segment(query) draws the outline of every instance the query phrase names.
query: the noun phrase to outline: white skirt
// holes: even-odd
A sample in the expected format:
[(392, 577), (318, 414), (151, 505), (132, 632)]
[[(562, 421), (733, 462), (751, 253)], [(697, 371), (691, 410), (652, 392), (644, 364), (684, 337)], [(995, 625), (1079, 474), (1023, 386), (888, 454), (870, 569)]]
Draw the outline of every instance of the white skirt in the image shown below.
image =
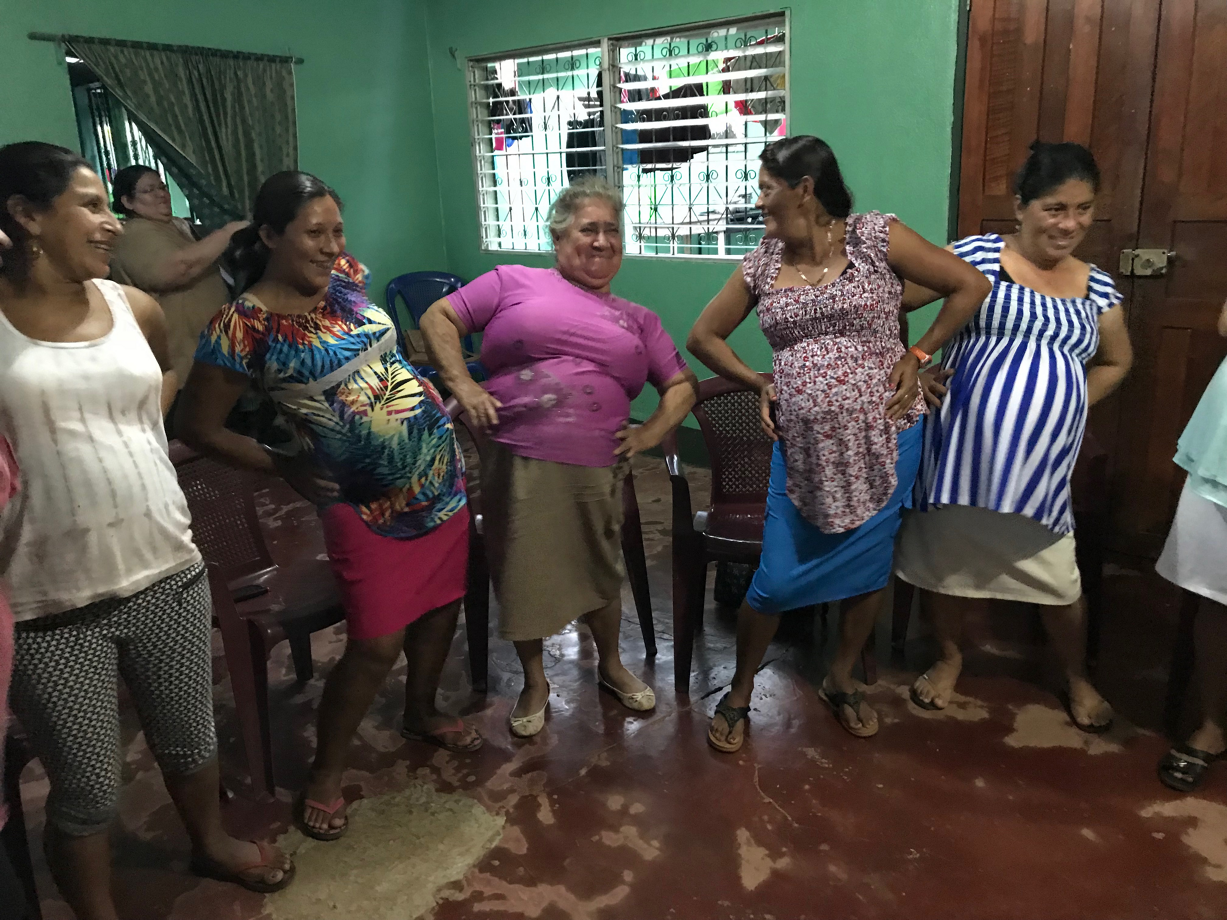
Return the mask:
[(903, 580), (922, 589), (946, 595), (1007, 600), (1046, 605), (1067, 605), (1078, 601), (1082, 591), (1073, 535), (1057, 534), (1030, 517), (970, 506), (942, 505), (923, 511), (906, 511), (896, 544), (895, 572)]
[(1186, 480), (1174, 521), (1155, 569), (1162, 577), (1187, 590), (1222, 604), (1227, 604), (1227, 508), (1212, 501), (1192, 490)]

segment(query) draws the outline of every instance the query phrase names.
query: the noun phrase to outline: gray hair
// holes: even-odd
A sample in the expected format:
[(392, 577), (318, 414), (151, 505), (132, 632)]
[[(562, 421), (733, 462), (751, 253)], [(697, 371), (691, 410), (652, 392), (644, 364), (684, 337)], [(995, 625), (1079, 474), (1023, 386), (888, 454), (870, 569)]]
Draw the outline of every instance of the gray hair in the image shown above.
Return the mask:
[(589, 200), (596, 199), (608, 204), (614, 212), (618, 223), (622, 224), (623, 208), (622, 197), (617, 187), (604, 177), (596, 175), (585, 175), (570, 183), (559, 195), (551, 205), (547, 213), (548, 225), (552, 239), (556, 241), (568, 228), (578, 210)]

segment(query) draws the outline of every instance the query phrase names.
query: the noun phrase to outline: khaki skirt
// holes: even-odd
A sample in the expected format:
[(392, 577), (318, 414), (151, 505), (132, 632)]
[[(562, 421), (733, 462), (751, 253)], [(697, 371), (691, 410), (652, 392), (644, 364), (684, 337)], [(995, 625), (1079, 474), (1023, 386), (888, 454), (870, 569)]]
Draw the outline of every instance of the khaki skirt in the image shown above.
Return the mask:
[(624, 573), (621, 553), (622, 487), (626, 464), (597, 468), (519, 457), (497, 442), (488, 442), (481, 454), (481, 492), (485, 540), (493, 585), (499, 606), (499, 635), (512, 642), (540, 639), (555, 635), (581, 616), (620, 599)]
[(1030, 517), (970, 506), (946, 505), (905, 513), (896, 545), (895, 572), (901, 579), (919, 588), (947, 595), (998, 599), (1049, 605), (1067, 605), (1077, 601), (1082, 592), (1073, 535), (1058, 535)]

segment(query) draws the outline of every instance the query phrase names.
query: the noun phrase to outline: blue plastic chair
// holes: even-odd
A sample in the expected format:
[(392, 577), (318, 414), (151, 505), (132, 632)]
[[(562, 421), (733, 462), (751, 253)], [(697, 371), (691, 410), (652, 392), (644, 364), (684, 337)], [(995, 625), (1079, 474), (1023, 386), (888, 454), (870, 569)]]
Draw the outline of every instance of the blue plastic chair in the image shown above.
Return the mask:
[[(425, 271), (404, 274), (391, 280), (386, 289), (386, 304), (396, 329), (399, 344), (403, 351), (405, 339), (396, 303), (398, 297), (403, 301), (416, 327), (424, 314), (432, 304), (463, 286), (466, 282), (457, 275), (443, 272)], [(484, 380), (488, 375), (481, 363), (475, 360), (466, 363), (469, 374), (477, 380)], [(472, 335), (466, 335), (462, 341), (462, 346), (466, 354), (472, 355), (476, 353)], [(425, 374), (433, 383), (438, 384), (437, 370), (424, 368)]]

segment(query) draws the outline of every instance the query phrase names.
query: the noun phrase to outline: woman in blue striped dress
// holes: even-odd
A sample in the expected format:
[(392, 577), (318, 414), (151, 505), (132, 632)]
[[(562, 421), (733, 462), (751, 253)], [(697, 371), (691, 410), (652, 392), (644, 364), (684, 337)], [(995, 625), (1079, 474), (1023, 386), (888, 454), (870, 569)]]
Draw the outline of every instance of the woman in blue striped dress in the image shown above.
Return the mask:
[[(898, 540), (895, 568), (900, 578), (922, 589), (921, 602), (932, 617), (940, 647), (940, 659), (914, 683), (910, 696), (919, 707), (939, 710), (948, 704), (962, 665), (959, 641), (964, 614), (989, 598), (1036, 604), (1067, 678), (1066, 706), (1074, 723), (1084, 731), (1103, 732), (1111, 724), (1112, 710), (1087, 679), (1084, 668), (1085, 608), (1075, 556), (1070, 480), (1083, 437), (1089, 408), (1112, 392), (1124, 378), (1133, 359), (1119, 295), (1109, 274), (1074, 257), (1093, 220), (1100, 173), (1090, 152), (1076, 143), (1035, 143), (1015, 180), (1017, 232), (1005, 237), (992, 233), (968, 237), (953, 244), (953, 251), (987, 276), (994, 288), (972, 320), (946, 347), (941, 368), (931, 376), (925, 390), (938, 411), (928, 417), (914, 512), (906, 515)], [(937, 299), (932, 293), (913, 288), (904, 297), (909, 309)]]

